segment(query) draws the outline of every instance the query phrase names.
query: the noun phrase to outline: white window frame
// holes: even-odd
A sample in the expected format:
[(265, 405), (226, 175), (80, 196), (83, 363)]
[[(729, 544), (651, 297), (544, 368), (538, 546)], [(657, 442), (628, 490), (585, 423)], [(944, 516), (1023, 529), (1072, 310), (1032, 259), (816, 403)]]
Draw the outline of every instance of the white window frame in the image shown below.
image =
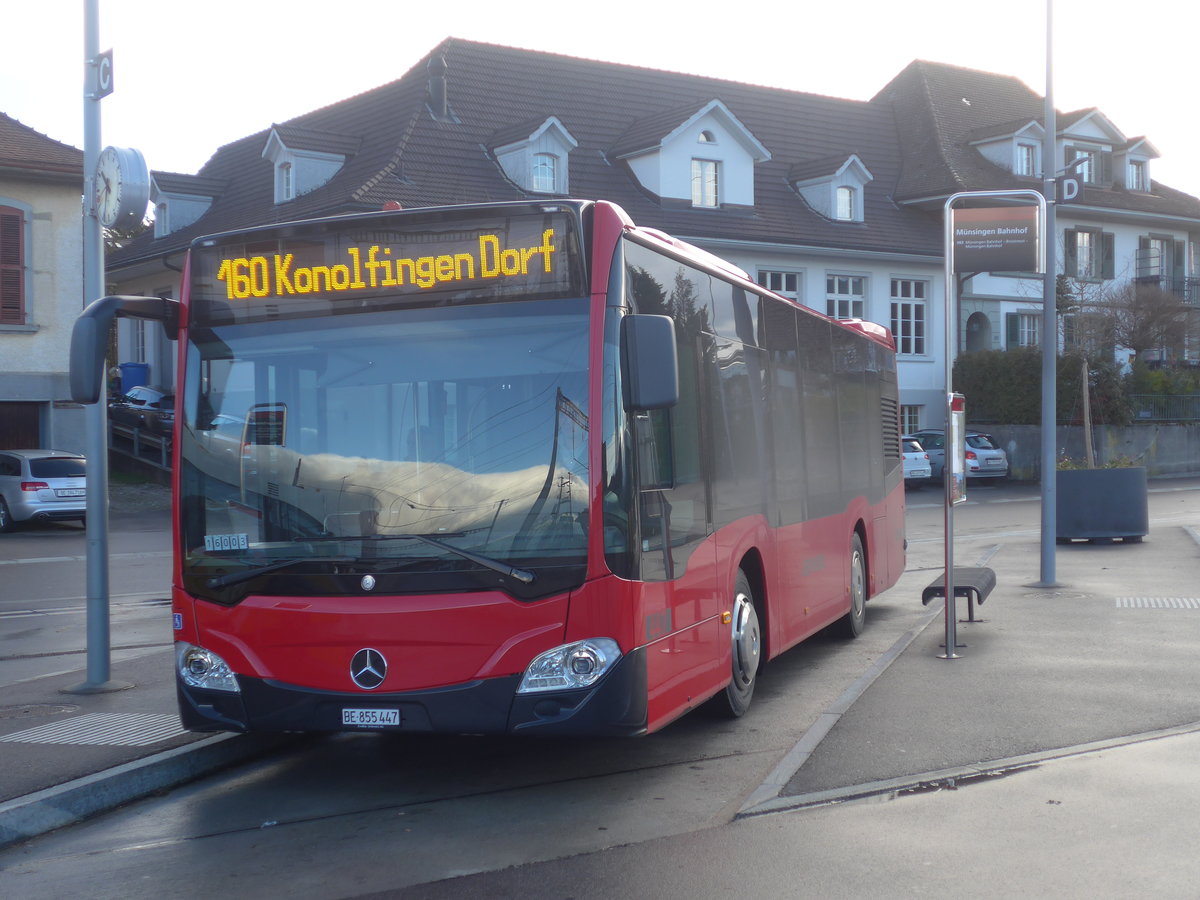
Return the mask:
[[(1084, 184), (1094, 185), (1098, 184), (1099, 174), (1099, 167), (1101, 151), (1095, 148), (1079, 147), (1072, 147), (1072, 158), (1068, 161), (1073, 164), (1073, 170)], [(1075, 162), (1082, 157), (1086, 158), (1084, 162)]]
[(147, 320), (140, 318), (132, 318), (133, 325), (131, 338), (132, 352), (133, 362), (143, 363), (147, 362)]
[(1100, 281), (1100, 258), (1096, 244), (1096, 239), (1100, 233), (1085, 229), (1075, 229), (1075, 242), (1076, 278), (1085, 281)]
[(857, 191), (854, 187), (846, 185), (838, 185), (835, 189), (835, 219), (839, 221), (857, 221)]
[(891, 281), (890, 294), (891, 327), (896, 344), (898, 355), (923, 357), (927, 355), (927, 340), (929, 305), (929, 281), (921, 279), (893, 277)]
[(276, 168), (276, 203), (286, 202), (295, 199), (295, 171), (293, 162), (288, 159), (280, 162)]
[(164, 237), (170, 234), (170, 226), (169, 205), (166, 200), (161, 200), (155, 205), (154, 218), (154, 237), (159, 238)]
[(853, 275), (838, 273), (831, 273), (826, 276), (826, 312), (830, 317), (840, 319), (858, 318), (865, 319), (866, 305), (867, 277), (862, 275)]
[(1150, 190), (1149, 169), (1147, 160), (1135, 159), (1128, 162), (1127, 181), (1127, 189), (1145, 193)]
[(1040, 327), (1041, 313), (1018, 312), (1018, 345), (1022, 347), (1040, 347)]
[(923, 405), (910, 405), (902, 404), (899, 409), (899, 415), (901, 431), (901, 435), (909, 435), (921, 430), (921, 426)]
[(1026, 142), (1018, 142), (1016, 146), (1016, 156), (1014, 166), (1014, 173), (1019, 176), (1034, 177), (1039, 174), (1038, 159), (1039, 148), (1034, 144)]
[(545, 152), (533, 153), (531, 171), (531, 190), (540, 193), (553, 193), (558, 191), (558, 180), (559, 158), (556, 154)]
[(757, 275), (757, 283), (770, 291), (801, 303), (802, 272), (787, 270), (759, 269)]
[(702, 208), (720, 208), (720, 161), (711, 159), (693, 158), (691, 162), (691, 190), (693, 207)]

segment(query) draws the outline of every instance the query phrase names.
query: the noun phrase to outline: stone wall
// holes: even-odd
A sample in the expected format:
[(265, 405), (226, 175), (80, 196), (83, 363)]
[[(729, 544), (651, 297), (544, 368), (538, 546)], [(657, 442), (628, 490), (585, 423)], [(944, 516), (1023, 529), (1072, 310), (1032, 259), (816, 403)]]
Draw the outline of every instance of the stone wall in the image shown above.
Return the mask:
[[(1113, 459), (1126, 457), (1147, 468), (1149, 477), (1200, 475), (1200, 424), (1139, 424), (1127, 426), (1093, 426), (1093, 445), (1098, 467)], [(1040, 476), (1040, 426), (984, 425), (970, 427), (993, 435), (1008, 455), (1010, 463), (1010, 477), (1019, 481), (1038, 481)], [(1066, 457), (1081, 461), (1085, 459), (1084, 430), (1082, 426), (1058, 426), (1056, 430), (1056, 456), (1060, 459)]]

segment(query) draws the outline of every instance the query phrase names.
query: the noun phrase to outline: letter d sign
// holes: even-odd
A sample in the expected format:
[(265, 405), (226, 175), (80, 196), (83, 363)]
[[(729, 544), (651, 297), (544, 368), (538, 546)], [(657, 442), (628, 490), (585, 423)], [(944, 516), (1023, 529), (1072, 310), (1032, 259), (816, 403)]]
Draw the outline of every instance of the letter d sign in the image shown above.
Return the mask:
[(1064, 175), (1056, 179), (1056, 191), (1058, 203), (1068, 203), (1076, 201), (1080, 198), (1082, 183), (1081, 178), (1077, 175)]

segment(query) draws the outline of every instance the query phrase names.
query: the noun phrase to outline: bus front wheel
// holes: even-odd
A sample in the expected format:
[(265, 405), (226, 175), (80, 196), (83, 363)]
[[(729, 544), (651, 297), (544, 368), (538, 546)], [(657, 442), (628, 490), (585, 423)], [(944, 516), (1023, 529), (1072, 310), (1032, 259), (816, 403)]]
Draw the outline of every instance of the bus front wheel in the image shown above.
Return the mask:
[(860, 536), (856, 532), (851, 538), (849, 582), (850, 609), (841, 620), (843, 633), (849, 638), (857, 638), (862, 632), (865, 626), (867, 592), (866, 588), (867, 578), (865, 557)]
[(749, 580), (743, 571), (739, 570), (734, 589), (730, 635), (732, 651), (732, 678), (725, 690), (720, 708), (721, 712), (733, 718), (741, 717), (749, 708), (756, 684), (762, 649), (760, 622)]

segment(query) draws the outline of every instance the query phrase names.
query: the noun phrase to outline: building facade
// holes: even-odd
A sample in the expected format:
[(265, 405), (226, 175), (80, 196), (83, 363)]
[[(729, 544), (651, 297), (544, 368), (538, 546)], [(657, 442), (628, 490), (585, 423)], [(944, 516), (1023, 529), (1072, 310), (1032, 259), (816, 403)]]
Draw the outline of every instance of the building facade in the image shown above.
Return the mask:
[[(708, 78), (448, 39), (397, 81), (222, 146), (196, 175), (154, 172), (155, 229), (109, 257), (109, 280), (124, 293), (174, 295), (185, 252), (194, 237), (256, 224), (384, 208), (566, 196), (600, 198), (620, 203), (639, 224), (659, 228), (726, 258), (772, 289), (832, 316), (867, 318), (891, 328), (898, 343), (903, 425), (908, 430), (943, 424), (946, 316), (942, 214), (947, 197), (962, 191), (1040, 188), (1043, 98), (1012, 77), (927, 62), (913, 62), (869, 101), (852, 101)], [(1060, 116), (1053, 170), (1072, 163), (1085, 180), (1080, 202), (1059, 208), (1058, 258), (1073, 284), (1097, 297), (1129, 280), (1158, 278), (1182, 291), (1196, 276), (1200, 201), (1153, 180), (1154, 148), (1145, 138), (1127, 138), (1096, 109)], [(1019, 273), (981, 273), (961, 285), (956, 346), (962, 351), (1040, 344), (1041, 279)], [(121, 359), (150, 364), (152, 382), (172, 383), (173, 355), (161, 337), (122, 322)]]
[(83, 151), (60, 143), (0, 113), (0, 448), (51, 448), (81, 452), (84, 448), (85, 422), (82, 408), (69, 401), (67, 364), (72, 327), (83, 303), (82, 273), (81, 200), (83, 189)]

